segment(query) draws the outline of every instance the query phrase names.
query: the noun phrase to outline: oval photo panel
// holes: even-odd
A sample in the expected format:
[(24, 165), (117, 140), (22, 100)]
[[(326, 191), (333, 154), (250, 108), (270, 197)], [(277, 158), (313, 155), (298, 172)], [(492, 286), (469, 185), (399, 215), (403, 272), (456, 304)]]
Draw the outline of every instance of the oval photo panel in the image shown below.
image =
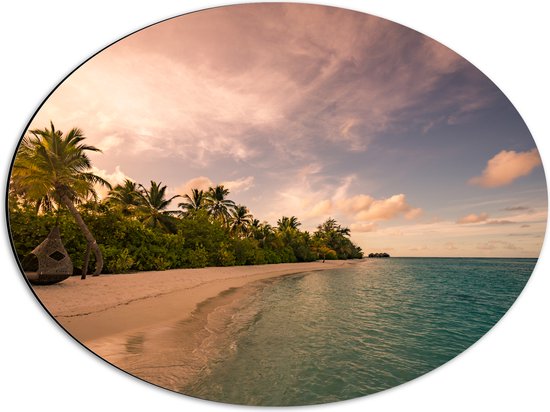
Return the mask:
[(183, 15), (143, 29), (115, 43), (88, 60), (57, 87), (33, 117), (14, 156), (9, 185), (9, 223), (13, 246), (27, 281), (44, 307), (71, 336), (109, 363), (144, 381), (188, 396), (232, 404), (272, 406), (321, 404), (364, 396), (400, 385), (431, 371), (462, 353), (494, 326), (518, 297), (535, 267), (547, 224), (547, 188), (541, 160), (532, 136), (514, 106), (487, 77), (459, 55), (426, 36), (391, 21), (355, 11), (316, 5), (278, 3), (227, 6)]

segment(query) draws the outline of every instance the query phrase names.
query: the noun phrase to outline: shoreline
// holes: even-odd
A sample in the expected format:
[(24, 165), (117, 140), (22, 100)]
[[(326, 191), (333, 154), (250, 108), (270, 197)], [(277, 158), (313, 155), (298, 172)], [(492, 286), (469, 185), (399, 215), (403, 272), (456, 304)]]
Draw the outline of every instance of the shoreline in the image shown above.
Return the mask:
[(337, 261), (290, 263), (249, 266), (211, 267), (196, 269), (181, 269), (92, 277), (83, 280), (74, 276), (56, 285), (42, 286), (33, 286), (33, 290), (48, 312), (77, 340), (87, 346), (108, 338), (154, 327), (159, 327), (166, 323), (183, 320), (190, 317), (199, 304), (213, 298), (230, 289), (239, 288), (255, 281), (311, 271), (337, 269), (354, 265), (364, 260), (335, 260)]

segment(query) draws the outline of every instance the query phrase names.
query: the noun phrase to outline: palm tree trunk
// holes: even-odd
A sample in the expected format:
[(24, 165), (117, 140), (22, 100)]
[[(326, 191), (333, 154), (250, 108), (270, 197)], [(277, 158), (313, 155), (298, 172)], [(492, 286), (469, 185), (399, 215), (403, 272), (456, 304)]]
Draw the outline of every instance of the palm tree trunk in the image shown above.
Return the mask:
[(95, 277), (101, 273), (103, 265), (103, 260), (101, 252), (97, 243), (95, 239), (83, 220), (80, 214), (72, 202), (67, 195), (63, 194), (60, 197), (63, 204), (68, 208), (70, 212), (73, 216), (77, 224), (81, 230), (88, 244), (87, 248), (90, 247), (96, 259), (96, 266), (95, 271), (93, 274)]
[(88, 270), (90, 253), (91, 253), (91, 248), (90, 243), (87, 242), (87, 244), (83, 262), (81, 278), (82, 280), (86, 279), (87, 274)]

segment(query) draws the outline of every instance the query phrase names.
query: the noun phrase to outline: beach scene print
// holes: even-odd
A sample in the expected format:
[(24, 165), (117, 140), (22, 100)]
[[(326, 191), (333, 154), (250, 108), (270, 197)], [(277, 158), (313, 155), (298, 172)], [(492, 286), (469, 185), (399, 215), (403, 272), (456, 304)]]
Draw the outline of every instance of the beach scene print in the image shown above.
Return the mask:
[(471, 63), (434, 39), (384, 18), (341, 8), (307, 4), (271, 3), (219, 7), (171, 18), (126, 36), (84, 62), (54, 89), (32, 118), (14, 154), (9, 180), (8, 221), (11, 240), (23, 276), (44, 308), (69, 335), (110, 364), (140, 380), (186, 396), (230, 404), (262, 406), (297, 406), (336, 402), (374, 394), (421, 377), (462, 354), (494, 327), (516, 301), (536, 266), (547, 226), (547, 188), (542, 162), (532, 136), (517, 110), (500, 89)]

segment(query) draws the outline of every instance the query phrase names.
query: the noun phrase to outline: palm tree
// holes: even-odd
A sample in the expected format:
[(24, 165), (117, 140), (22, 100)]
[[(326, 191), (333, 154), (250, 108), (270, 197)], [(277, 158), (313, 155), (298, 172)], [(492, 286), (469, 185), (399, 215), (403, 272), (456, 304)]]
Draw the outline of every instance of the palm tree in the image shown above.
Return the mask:
[(350, 229), (347, 227), (339, 227), (338, 231), (340, 231), (338, 232), (344, 236), (348, 236), (349, 237), (351, 233)]
[(230, 218), (229, 222), (230, 226), (230, 231), (238, 236), (246, 235), (248, 233), (253, 217), (249, 212), (248, 207), (241, 205), (237, 205), (230, 212)]
[(287, 217), (288, 216), (283, 216), (282, 218), (277, 221), (278, 230), (282, 232), (292, 230), (297, 230), (298, 228), (301, 224), (295, 216)]
[(274, 231), (271, 225), (266, 222), (263, 222), (261, 225), (261, 232), (263, 237), (265, 238), (269, 236), (274, 234)]
[(255, 218), (250, 222), (249, 227), (248, 236), (259, 240), (261, 236), (262, 224), (258, 219)]
[(178, 208), (179, 207), (183, 209), (183, 214), (189, 214), (201, 210), (205, 208), (206, 198), (204, 191), (196, 189), (192, 189), (191, 194), (192, 195), (186, 194), (183, 196), (186, 201), (178, 204)]
[(139, 184), (139, 192), (141, 199), (138, 209), (141, 216), (141, 220), (147, 225), (154, 228), (159, 227), (168, 232), (174, 233), (175, 231), (173, 216), (178, 213), (177, 211), (167, 210), (167, 208), (172, 200), (181, 196), (179, 195), (175, 195), (168, 199), (165, 198), (166, 185), (162, 186), (162, 182), (157, 183), (151, 180), (149, 189), (146, 189), (143, 185)]
[(235, 207), (235, 203), (227, 198), (229, 191), (222, 185), (218, 185), (214, 187), (210, 187), (205, 197), (205, 203), (206, 207), (209, 212), (214, 218), (219, 219), (226, 224), (230, 217), (229, 211)]
[(348, 238), (350, 235), (350, 229), (346, 227), (342, 227), (335, 219), (329, 218), (324, 222), (317, 226), (317, 230), (315, 233), (315, 237), (325, 246), (335, 251), (339, 257), (345, 258), (355, 256), (357, 251), (356, 247)]
[(259, 241), (263, 248), (265, 245), (267, 240), (268, 240), (274, 236), (274, 232), (272, 226), (265, 221), (261, 222), (257, 219), (253, 219), (249, 226), (248, 235), (253, 238)]
[(336, 220), (332, 218), (329, 218), (323, 223), (317, 226), (318, 232), (322, 233), (330, 237), (334, 237), (336, 235), (346, 236), (350, 236), (350, 229), (346, 227), (342, 227), (342, 226), (338, 224)]
[[(30, 135), (25, 136), (16, 155), (11, 174), (11, 183), (14, 187), (16, 193), (20, 193), (26, 198), (36, 203), (37, 211), (43, 208), (63, 205), (70, 211), (87, 242), (86, 256), (92, 251), (96, 259), (96, 266), (94, 275), (98, 275), (102, 272), (103, 262), (102, 255), (96, 240), (83, 220), (75, 205), (89, 198), (97, 200), (97, 194), (94, 188), (95, 183), (111, 188), (109, 183), (100, 177), (90, 172), (91, 163), (86, 152), (101, 152), (98, 148), (82, 143), (85, 139), (82, 131), (77, 128), (73, 128), (65, 135), (50, 122), (51, 129), (46, 128), (42, 130), (36, 129), (30, 131)], [(86, 277), (87, 263), (84, 264), (82, 278)]]
[(142, 197), (140, 196), (138, 184), (126, 178), (123, 185), (118, 185), (109, 192), (108, 197), (108, 203), (119, 206), (121, 209), (123, 214), (127, 215), (131, 214), (132, 210), (136, 209), (140, 205)]

